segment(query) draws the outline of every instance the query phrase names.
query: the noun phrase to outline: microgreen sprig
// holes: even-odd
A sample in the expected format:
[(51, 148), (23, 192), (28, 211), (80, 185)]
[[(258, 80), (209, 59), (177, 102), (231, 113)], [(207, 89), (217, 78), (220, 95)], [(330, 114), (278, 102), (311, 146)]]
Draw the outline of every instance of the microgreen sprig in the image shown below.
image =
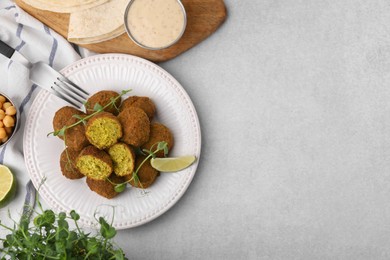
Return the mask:
[(131, 89), (127, 89), (129, 90), (122, 90), (120, 94), (116, 97), (115, 98), (111, 98), (109, 103), (104, 106), (101, 105), (97, 103), (95, 105), (93, 110), (94, 112), (87, 116), (83, 117), (79, 115), (73, 115), (74, 119), (75, 118), (79, 120), (69, 126), (65, 126), (58, 130), (48, 133), (47, 136), (51, 135), (56, 136), (64, 136), (66, 130), (76, 126), (82, 123), (86, 125), (86, 121), (102, 111), (112, 105), (116, 107), (115, 102), (119, 99), (124, 95), (125, 95), (131, 91)]

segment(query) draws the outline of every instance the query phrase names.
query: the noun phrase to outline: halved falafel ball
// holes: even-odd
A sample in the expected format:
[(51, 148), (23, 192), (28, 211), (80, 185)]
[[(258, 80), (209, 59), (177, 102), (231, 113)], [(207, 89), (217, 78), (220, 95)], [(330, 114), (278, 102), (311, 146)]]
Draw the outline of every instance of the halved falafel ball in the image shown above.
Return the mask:
[[(92, 114), (94, 111), (95, 113), (94, 108), (96, 104), (100, 104), (103, 107), (110, 103), (112, 99), (118, 97), (119, 95), (118, 93), (114, 91), (104, 90), (96, 93), (89, 98), (85, 106), (87, 115), (88, 114)], [(117, 115), (119, 111), (118, 110), (117, 108), (119, 108), (121, 104), (121, 98), (118, 98), (115, 103), (115, 106), (111, 105), (104, 110), (104, 111)]]
[[(65, 106), (56, 111), (54, 116), (53, 119), (53, 123), (52, 121), (54, 131), (58, 131), (62, 129), (63, 127), (67, 125), (67, 121), (75, 115), (81, 115), (84, 113), (83, 112), (73, 107), (69, 106)], [(61, 139), (63, 139), (63, 136), (57, 136)]]
[(135, 160), (135, 155), (134, 150), (130, 146), (125, 143), (116, 143), (108, 149), (108, 152), (113, 162), (114, 171), (116, 175), (121, 176), (132, 174), (133, 170), (134, 170)]
[(90, 143), (100, 149), (104, 149), (108, 148), (117, 142), (122, 136), (122, 127), (120, 122), (117, 117), (116, 117), (110, 113), (106, 112), (101, 112), (91, 118), (88, 122), (86, 126), (86, 130), (85, 134)]
[[(124, 177), (130, 184), (131, 185), (135, 187), (145, 189), (151, 186), (155, 181), (160, 174), (159, 172), (150, 165), (150, 159), (147, 160), (141, 167), (137, 174), (138, 178), (133, 178), (133, 174), (124, 176)], [(139, 167), (146, 157), (141, 155), (142, 156), (137, 156), (135, 164), (135, 170)]]
[[(78, 151), (82, 150), (85, 147), (89, 145), (89, 142), (85, 134), (85, 127), (83, 123), (79, 123), (79, 124), (70, 128), (66, 129), (64, 137), (65, 145), (71, 149)], [(67, 127), (79, 121), (80, 120), (74, 117), (71, 117), (66, 123)], [(85, 115), (83, 112), (80, 116)]]
[(103, 180), (110, 176), (113, 171), (113, 164), (111, 159), (109, 155), (104, 151), (101, 150), (91, 145), (84, 148), (81, 152), (77, 158), (76, 162), (76, 166), (81, 173), (86, 176), (92, 179), (99, 180)]
[(126, 143), (135, 147), (138, 147), (145, 143), (149, 140), (150, 128), (150, 122), (148, 117), (145, 112), (141, 109), (136, 107), (132, 107), (130, 106), (123, 110), (118, 116), (118, 118), (122, 126), (123, 130), (123, 134), (122, 141)]
[(86, 182), (89, 188), (93, 191), (102, 196), (106, 198), (111, 199), (117, 196), (119, 193), (115, 191), (115, 185), (113, 184), (119, 184), (124, 182), (125, 181), (123, 177), (120, 177), (114, 174), (111, 174), (109, 178), (110, 180), (111, 181), (105, 180), (97, 180), (87, 177)]
[(146, 113), (150, 120), (150, 122), (153, 118), (156, 112), (156, 108), (154, 103), (149, 97), (137, 96), (131, 96), (129, 97), (123, 101), (121, 106), (120, 111), (122, 111), (128, 107), (130, 106), (137, 107), (141, 109)]
[(76, 159), (80, 153), (81, 152), (67, 148), (61, 153), (60, 160), (60, 165), (61, 171), (64, 176), (69, 179), (79, 179), (84, 177), (84, 175), (80, 173), (75, 164)]
[[(162, 124), (160, 123), (154, 122), (152, 123), (151, 124), (150, 131), (150, 135), (149, 139), (146, 143), (141, 146), (142, 149), (146, 149), (150, 150), (152, 146), (159, 142), (163, 141), (167, 142), (168, 150), (169, 152), (173, 146), (174, 142), (173, 136), (169, 128)], [(155, 155), (158, 157), (164, 157), (164, 151), (160, 151)], [(157, 147), (156, 146), (152, 148), (154, 149), (153, 150)]]

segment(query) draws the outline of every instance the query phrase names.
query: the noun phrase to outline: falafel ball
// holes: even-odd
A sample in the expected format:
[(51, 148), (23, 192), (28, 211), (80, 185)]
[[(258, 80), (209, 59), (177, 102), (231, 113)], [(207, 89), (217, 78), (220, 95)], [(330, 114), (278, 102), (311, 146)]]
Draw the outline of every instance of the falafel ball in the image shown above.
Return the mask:
[[(85, 127), (83, 123), (79, 123), (79, 124), (70, 128), (66, 129), (64, 138), (65, 142), (65, 145), (69, 147), (71, 149), (78, 151), (82, 150), (83, 148), (89, 145), (89, 142), (85, 134)], [(80, 120), (74, 117), (70, 117), (66, 123), (67, 127), (79, 121)], [(86, 115), (83, 113), (79, 115)]]
[(150, 128), (150, 122), (148, 117), (145, 112), (141, 109), (136, 107), (129, 106), (122, 111), (118, 116), (118, 118), (123, 128), (123, 132), (122, 141), (126, 143), (135, 147), (139, 147), (145, 143), (149, 140)]
[[(173, 146), (174, 142), (173, 136), (169, 128), (164, 125), (160, 123), (154, 122), (155, 123), (151, 123), (150, 131), (150, 135), (149, 139), (146, 143), (141, 146), (142, 149), (146, 149), (150, 150), (152, 146), (159, 142), (163, 141), (167, 142), (168, 150), (169, 152)], [(156, 153), (157, 158), (158, 157), (164, 157), (164, 151), (160, 151)]]
[(104, 149), (108, 148), (117, 142), (122, 136), (122, 127), (120, 122), (117, 117), (110, 113), (106, 112), (101, 112), (94, 116), (87, 122), (85, 134), (90, 143), (100, 149)]
[[(54, 116), (53, 119), (53, 123), (52, 121), (54, 131), (58, 131), (62, 129), (63, 127), (67, 125), (67, 121), (75, 115), (81, 115), (85, 114), (81, 111), (73, 107), (69, 106), (65, 106), (56, 111)], [(63, 136), (57, 136), (61, 139), (63, 139)]]
[(131, 106), (140, 108), (146, 113), (149, 118), (150, 122), (152, 120), (156, 112), (156, 108), (154, 103), (149, 97), (139, 96), (131, 96), (129, 97), (123, 101), (121, 106), (120, 111), (122, 111), (128, 107)]
[[(85, 106), (87, 115), (88, 114), (92, 114), (94, 111), (95, 113), (94, 108), (96, 104), (100, 104), (103, 107), (110, 103), (112, 99), (118, 97), (119, 95), (117, 92), (108, 90), (104, 90), (96, 93), (89, 98)], [(119, 111), (118, 110), (117, 108), (119, 108), (121, 104), (121, 98), (118, 98), (115, 103), (115, 107), (114, 105), (110, 105), (110, 106), (104, 109), (104, 111), (117, 115)]]
[(119, 184), (124, 182), (124, 178), (118, 176), (114, 174), (111, 174), (109, 178), (111, 180), (109, 181), (105, 179), (103, 180), (95, 180), (91, 178), (87, 177), (86, 182), (89, 188), (93, 191), (102, 196), (106, 198), (111, 199), (117, 196), (119, 193), (115, 191), (115, 185), (111, 183)]
[(75, 164), (76, 159), (80, 153), (81, 152), (67, 148), (61, 153), (60, 160), (60, 165), (61, 171), (64, 176), (69, 179), (79, 179), (84, 177), (84, 175), (80, 173)]
[(108, 152), (110, 156), (113, 161), (114, 170), (115, 174), (119, 176), (123, 176), (131, 174), (134, 170), (135, 160), (135, 154), (133, 148), (126, 144), (127, 143), (121, 143), (121, 142), (115, 144), (108, 149)]
[[(159, 172), (150, 165), (150, 159), (147, 160), (149, 161), (147, 161), (142, 165), (137, 174), (138, 178), (133, 178), (133, 174), (124, 176), (125, 179), (134, 187), (145, 189), (151, 186), (155, 181), (160, 174)], [(141, 155), (142, 156), (137, 156), (135, 164), (135, 170), (139, 167), (146, 157)]]
[(99, 149), (92, 145), (91, 145), (84, 148), (79, 155), (76, 160), (76, 166), (81, 173), (86, 176), (92, 179), (99, 180), (103, 180), (110, 176), (113, 171), (113, 163), (111, 157), (104, 151)]

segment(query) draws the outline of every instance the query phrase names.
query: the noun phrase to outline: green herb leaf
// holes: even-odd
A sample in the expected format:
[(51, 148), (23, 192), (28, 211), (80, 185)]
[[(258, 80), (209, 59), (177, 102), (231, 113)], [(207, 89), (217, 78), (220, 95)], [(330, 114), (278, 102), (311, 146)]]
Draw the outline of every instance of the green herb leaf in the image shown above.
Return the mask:
[(64, 127), (59, 130), (60, 131), (55, 131), (54, 134), (54, 136), (64, 136), (65, 134), (66, 129), (67, 129), (65, 125)]
[(53, 224), (55, 221), (55, 215), (53, 211), (51, 210), (46, 210), (43, 215), (46, 223), (51, 224)]
[(92, 238), (88, 241), (87, 246), (88, 254), (92, 255), (97, 253), (99, 248), (99, 244), (97, 240), (95, 239), (97, 238)]
[(57, 224), (58, 224), (58, 228), (66, 230), (68, 229), (69, 225), (67, 221), (63, 219), (58, 219)]
[(100, 232), (103, 238), (109, 239), (113, 238), (116, 234), (116, 232), (115, 228), (110, 225), (106, 222), (104, 218), (100, 217), (99, 220), (99, 222), (101, 226)]
[(97, 102), (94, 106), (93, 110), (96, 112), (101, 112), (103, 110), (103, 106), (98, 103)]
[(63, 212), (62, 212), (58, 214), (58, 218), (62, 220), (64, 220), (66, 218), (66, 214)]
[(123, 183), (115, 185), (114, 190), (119, 193), (123, 192), (124, 191), (126, 187), (126, 183)]
[(72, 210), (70, 213), (71, 218), (76, 221), (78, 221), (80, 219), (80, 215), (78, 214), (77, 214), (75, 210)]
[(115, 260), (124, 260), (125, 258), (124, 259), (124, 254), (122, 250), (117, 250), (113, 252), (115, 253), (114, 254)]
[(66, 248), (66, 246), (65, 241), (56, 241), (55, 243), (55, 247), (57, 252), (65, 252)]
[(122, 96), (130, 92), (131, 91), (133, 90), (131, 89), (127, 89), (129, 90), (122, 90), (121, 92), (121, 96)]
[(157, 149), (160, 151), (165, 149), (166, 146), (167, 148), (167, 142), (163, 141), (161, 142), (159, 142), (157, 146)]

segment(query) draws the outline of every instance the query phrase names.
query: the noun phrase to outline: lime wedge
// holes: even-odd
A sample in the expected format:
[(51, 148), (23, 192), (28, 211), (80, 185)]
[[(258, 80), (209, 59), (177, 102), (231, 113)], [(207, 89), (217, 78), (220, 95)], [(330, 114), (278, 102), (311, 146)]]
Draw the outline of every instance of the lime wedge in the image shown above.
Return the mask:
[(161, 172), (170, 172), (179, 171), (184, 169), (191, 165), (196, 159), (196, 157), (194, 156), (183, 156), (181, 157), (161, 158), (152, 158), (150, 162), (152, 167)]
[(3, 165), (0, 165), (0, 208), (1, 208), (7, 205), (13, 198), (15, 194), (16, 188), (16, 182), (12, 173), (9, 168)]

